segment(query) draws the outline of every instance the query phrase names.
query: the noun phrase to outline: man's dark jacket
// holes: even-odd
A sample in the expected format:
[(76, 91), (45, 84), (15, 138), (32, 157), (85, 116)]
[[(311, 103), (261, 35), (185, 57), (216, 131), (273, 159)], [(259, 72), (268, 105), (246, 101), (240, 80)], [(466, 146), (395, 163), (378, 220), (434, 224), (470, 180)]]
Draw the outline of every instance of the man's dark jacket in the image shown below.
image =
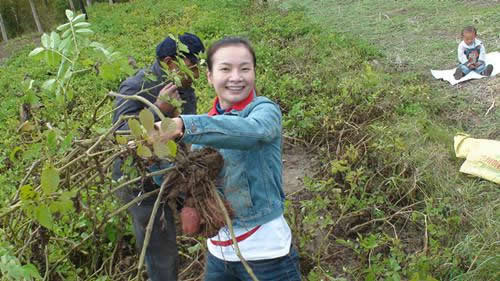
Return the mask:
[[(165, 74), (157, 60), (148, 70), (143, 69), (139, 71), (133, 76), (122, 82), (119, 88), (119, 94), (132, 96), (144, 89), (150, 89), (138, 95), (153, 103), (155, 103), (159, 93), (166, 83), (164, 83), (166, 79)], [(114, 104), (114, 108), (119, 108), (114, 112), (113, 119), (113, 125), (117, 122), (120, 116), (125, 115), (138, 115), (141, 110), (148, 107), (145, 104), (139, 101), (116, 97)], [(178, 89), (180, 97), (185, 102), (183, 105), (182, 114), (196, 114), (196, 97), (193, 88), (183, 88)], [(120, 170), (122, 160), (118, 159), (114, 164), (112, 177), (115, 180), (119, 179), (122, 175), (121, 168)], [(128, 130), (128, 123), (124, 120), (117, 130)], [(155, 122), (160, 120), (160, 119), (153, 110), (152, 112), (155, 118)], [(152, 79), (146, 79), (148, 74), (152, 75)]]

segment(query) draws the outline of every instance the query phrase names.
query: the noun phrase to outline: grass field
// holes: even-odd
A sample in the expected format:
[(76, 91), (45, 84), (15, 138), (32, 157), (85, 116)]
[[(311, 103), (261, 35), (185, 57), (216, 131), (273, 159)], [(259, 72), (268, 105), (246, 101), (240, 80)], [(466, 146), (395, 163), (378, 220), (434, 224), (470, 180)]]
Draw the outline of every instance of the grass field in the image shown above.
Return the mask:
[(307, 0), (302, 1), (288, 0), (283, 3), (284, 7), (299, 5), (306, 7), (311, 19), (326, 28), (332, 31), (361, 38), (375, 45), (383, 51), (388, 62), (394, 64), (403, 64), (411, 70), (426, 72), (432, 68), (445, 68), (454, 67), (456, 62), (456, 48), (461, 39), (461, 29), (467, 25), (474, 25), (478, 30), (478, 38), (482, 39), (488, 51), (500, 51), (500, 26), (498, 25), (500, 9), (500, 1), (492, 0), (461, 1), (457, 0), (430, 0), (408, 1), (378, 0), (319, 0), (315, 1)]

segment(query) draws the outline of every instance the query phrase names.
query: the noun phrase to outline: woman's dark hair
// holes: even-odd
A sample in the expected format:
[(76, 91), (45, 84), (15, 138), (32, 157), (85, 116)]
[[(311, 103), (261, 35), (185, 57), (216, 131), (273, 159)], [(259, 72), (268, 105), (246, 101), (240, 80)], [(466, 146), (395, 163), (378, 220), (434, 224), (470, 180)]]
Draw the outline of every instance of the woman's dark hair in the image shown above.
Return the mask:
[(209, 70), (212, 71), (213, 61), (213, 55), (221, 48), (229, 46), (241, 45), (245, 47), (251, 54), (253, 59), (253, 63), (254, 69), (256, 66), (256, 58), (255, 53), (249, 41), (245, 39), (238, 37), (226, 37), (222, 39), (218, 41), (217, 41), (210, 46), (207, 51), (207, 65)]
[(473, 26), (465, 26), (467, 27), (463, 28), (462, 32), (462, 36), (463, 36), (465, 32), (470, 32), (475, 34), (473, 35), (477, 35), (477, 29)]

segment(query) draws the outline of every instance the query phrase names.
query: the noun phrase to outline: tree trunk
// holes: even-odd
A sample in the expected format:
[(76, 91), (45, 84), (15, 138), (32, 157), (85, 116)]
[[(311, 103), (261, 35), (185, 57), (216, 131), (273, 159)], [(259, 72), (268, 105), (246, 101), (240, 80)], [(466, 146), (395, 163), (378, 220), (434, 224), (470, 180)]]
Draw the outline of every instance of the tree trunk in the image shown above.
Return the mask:
[(73, 1), (74, 0), (68, 0), (70, 7), (70, 8), (72, 11), (76, 11), (75, 8)]
[(87, 4), (87, 6), (93, 5), (92, 4), (92, 0), (86, 0)]
[(113, 0), (109, 0), (109, 4), (113, 4)]
[(79, 0), (82, 13), (86, 15), (86, 20), (88, 20), (88, 14), (87, 14), (83, 0)]
[(32, 11), (33, 16), (39, 33), (43, 33), (43, 30), (40, 22), (39, 17), (36, 10), (36, 6), (34, 4), (33, 0), (29, 0), (29, 1)]
[(0, 27), (2, 35), (3, 40), (6, 42), (8, 41), (7, 33), (6, 30), (3, 20), (1, 13), (0, 15)]

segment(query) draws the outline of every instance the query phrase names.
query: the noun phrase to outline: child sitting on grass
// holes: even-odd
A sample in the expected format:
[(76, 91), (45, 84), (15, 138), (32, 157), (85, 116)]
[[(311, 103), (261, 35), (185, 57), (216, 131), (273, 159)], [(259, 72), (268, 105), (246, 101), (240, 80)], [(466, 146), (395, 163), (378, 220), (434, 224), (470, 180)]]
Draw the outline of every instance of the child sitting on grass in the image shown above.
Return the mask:
[(476, 38), (477, 32), (476, 28), (472, 26), (466, 26), (462, 31), (462, 35), (463, 41), (459, 44), (458, 49), (458, 55), (459, 65), (456, 70), (454, 74), (454, 79), (459, 80), (470, 72), (473, 71), (485, 76), (490, 76), (494, 67), (490, 64), (486, 65), (485, 60), (486, 51), (482, 41)]

